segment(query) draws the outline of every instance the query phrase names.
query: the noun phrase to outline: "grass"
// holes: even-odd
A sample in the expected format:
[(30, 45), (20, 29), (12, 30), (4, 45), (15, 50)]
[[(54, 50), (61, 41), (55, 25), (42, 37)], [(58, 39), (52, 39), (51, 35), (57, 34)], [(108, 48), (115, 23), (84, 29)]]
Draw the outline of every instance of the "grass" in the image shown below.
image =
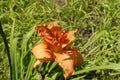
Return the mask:
[[(76, 72), (75, 73), (70, 79), (71, 80), (119, 80), (120, 78), (120, 1), (118, 0), (63, 0), (29, 0), (31, 1), (25, 0), (1, 0), (0, 3), (0, 20), (9, 43), (11, 57), (12, 63), (13, 72), (12, 76), (13, 80), (37, 80), (38, 76), (38, 73), (33, 69), (33, 65), (35, 61), (34, 57), (31, 53), (32, 46), (36, 43), (41, 40), (40, 38), (36, 36), (37, 34), (34, 29), (34, 26), (43, 22), (48, 24), (49, 22), (53, 21), (57, 21), (63, 28), (64, 29), (69, 31), (74, 29), (78, 29), (78, 32), (76, 34), (76, 40), (74, 44), (74, 46), (80, 47), (79, 48), (84, 59), (84, 63), (82, 65), (75, 68)], [(40, 69), (42, 72), (42, 76), (44, 76), (46, 80), (64, 80), (61, 70), (57, 63), (53, 63), (49, 62), (48, 63), (44, 63), (40, 65)], [(8, 80), (9, 78), (9, 68), (8, 61), (6, 55), (5, 46), (4, 46), (2, 37), (0, 35), (0, 80)]]

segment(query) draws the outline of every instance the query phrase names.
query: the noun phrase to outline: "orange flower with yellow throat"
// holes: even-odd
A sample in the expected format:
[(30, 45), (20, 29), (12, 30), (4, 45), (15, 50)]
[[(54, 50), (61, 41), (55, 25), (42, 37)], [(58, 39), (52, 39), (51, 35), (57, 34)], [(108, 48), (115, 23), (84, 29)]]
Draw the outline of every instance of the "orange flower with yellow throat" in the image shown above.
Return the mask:
[(75, 38), (74, 33), (78, 30), (72, 30), (74, 31), (67, 32), (64, 30), (62, 30), (60, 26), (55, 22), (51, 22), (49, 26), (45, 25), (47, 24), (42, 24), (39, 26), (37, 26), (35, 27), (38, 32), (38, 35), (42, 37), (44, 41), (37, 44), (32, 48), (32, 52), (33, 54), (37, 59), (36, 63), (34, 64), (34, 68), (37, 69), (37, 66), (42, 62), (52, 61), (56, 61), (61, 67), (63, 70), (65, 79), (68, 79), (74, 72), (74, 67), (79, 65), (83, 63), (83, 59), (78, 49), (79, 48), (73, 48), (71, 49), (70, 47), (73, 42)]

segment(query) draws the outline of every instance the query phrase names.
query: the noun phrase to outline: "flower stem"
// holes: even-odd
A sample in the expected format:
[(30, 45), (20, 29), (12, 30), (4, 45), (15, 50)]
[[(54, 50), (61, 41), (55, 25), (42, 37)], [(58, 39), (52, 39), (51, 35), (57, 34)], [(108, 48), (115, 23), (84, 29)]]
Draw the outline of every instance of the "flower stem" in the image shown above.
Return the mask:
[(10, 80), (12, 80), (12, 67), (11, 62), (10, 53), (9, 49), (8, 42), (4, 33), (3, 30), (1, 23), (0, 21), (0, 33), (3, 39), (5, 47), (6, 47), (7, 54), (8, 60), (10, 71)]

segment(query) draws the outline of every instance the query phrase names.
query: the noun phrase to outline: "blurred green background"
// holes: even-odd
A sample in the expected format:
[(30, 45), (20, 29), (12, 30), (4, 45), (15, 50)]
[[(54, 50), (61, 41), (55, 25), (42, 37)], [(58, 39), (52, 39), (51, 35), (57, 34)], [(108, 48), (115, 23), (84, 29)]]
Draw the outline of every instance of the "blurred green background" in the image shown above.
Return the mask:
[[(10, 53), (12, 62), (13, 73), (12, 76), (13, 80), (38, 80), (39, 76), (39, 74), (35, 71), (34, 71), (33, 67), (35, 60), (35, 58), (31, 53), (32, 46), (36, 43), (42, 39), (37, 36), (36, 30), (35, 32), (34, 27), (34, 26), (42, 23), (43, 22), (47, 24), (49, 24), (49, 22), (54, 21), (58, 22), (65, 30), (69, 31), (74, 29), (78, 29), (78, 32), (76, 34), (76, 39), (73, 45), (79, 47), (79, 48), (84, 59), (84, 63), (81, 66), (75, 67), (75, 74), (69, 79), (72, 80), (119, 80), (120, 78), (120, 0), (0, 0), (0, 20), (2, 24), (3, 29), (7, 37), (10, 49)], [(64, 80), (62, 70), (58, 65), (57, 63), (53, 62), (47, 62), (49, 63), (44, 63), (40, 65), (40, 69), (43, 77), (44, 77), (44, 80)], [(0, 80), (9, 80), (9, 68), (8, 61), (6, 53), (5, 45), (4, 45), (2, 37), (0, 35)]]

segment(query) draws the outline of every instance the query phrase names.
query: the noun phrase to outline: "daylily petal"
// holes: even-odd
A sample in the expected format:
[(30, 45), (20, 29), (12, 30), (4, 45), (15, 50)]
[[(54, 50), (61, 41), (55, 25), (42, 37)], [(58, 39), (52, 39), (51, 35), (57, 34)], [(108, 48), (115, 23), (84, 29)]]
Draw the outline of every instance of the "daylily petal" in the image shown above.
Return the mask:
[(56, 58), (55, 59), (56, 62), (63, 68), (64, 74), (65, 79), (68, 79), (74, 72), (74, 66), (78, 66), (78, 65), (82, 64), (83, 60), (82, 56), (81, 55), (77, 49), (73, 49), (71, 50), (65, 51), (60, 54), (61, 53), (55, 53)]
[(39, 60), (41, 61), (39, 62), (44, 62), (48, 61), (53, 60), (54, 56), (51, 51), (50, 51), (45, 43), (40, 43), (36, 45), (32, 48), (32, 52), (35, 57)]
[(51, 43), (52, 40), (53, 42), (53, 34), (52, 33), (45, 24), (42, 24), (39, 26), (34, 27), (36, 28), (37, 31), (38, 29), (38, 35), (42, 37), (43, 37), (43, 38), (46, 42)]
[(73, 30), (67, 33), (67, 37), (68, 41), (66, 45), (62, 46), (65, 47), (67, 50), (73, 42), (75, 38), (75, 37), (74, 33), (78, 31), (77, 30), (78, 29)]
[(50, 22), (50, 26), (48, 27), (51, 31), (55, 31), (58, 30), (56, 31), (61, 30), (61, 28), (58, 24), (57, 22)]
[(83, 59), (81, 54), (80, 53), (80, 52), (78, 48), (73, 48), (71, 52), (72, 52), (72, 55), (71, 55), (74, 59), (74, 66), (78, 66), (82, 64), (83, 63)]

